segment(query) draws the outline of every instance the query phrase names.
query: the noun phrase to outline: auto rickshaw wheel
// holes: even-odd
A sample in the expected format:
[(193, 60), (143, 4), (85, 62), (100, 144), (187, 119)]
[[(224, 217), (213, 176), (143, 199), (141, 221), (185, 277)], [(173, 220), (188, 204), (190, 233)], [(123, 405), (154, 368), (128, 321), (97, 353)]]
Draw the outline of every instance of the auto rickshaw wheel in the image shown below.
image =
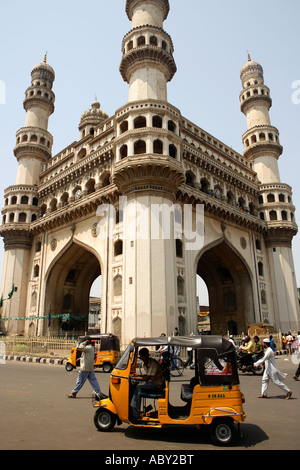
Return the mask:
[(112, 371), (113, 367), (111, 363), (107, 362), (105, 363), (103, 363), (103, 371), (106, 373), (108, 373)]
[(71, 372), (73, 369), (74, 368), (72, 364), (68, 362), (67, 362), (65, 366), (66, 371)]
[(213, 443), (217, 445), (224, 446), (228, 446), (232, 444), (235, 439), (236, 435), (236, 431), (234, 421), (230, 418), (215, 418), (210, 426), (210, 437)]
[(100, 408), (95, 412), (94, 419), (94, 423), (96, 427), (99, 431), (105, 432), (109, 432), (110, 431), (114, 428), (116, 421), (116, 417), (113, 413), (108, 410), (101, 408)]

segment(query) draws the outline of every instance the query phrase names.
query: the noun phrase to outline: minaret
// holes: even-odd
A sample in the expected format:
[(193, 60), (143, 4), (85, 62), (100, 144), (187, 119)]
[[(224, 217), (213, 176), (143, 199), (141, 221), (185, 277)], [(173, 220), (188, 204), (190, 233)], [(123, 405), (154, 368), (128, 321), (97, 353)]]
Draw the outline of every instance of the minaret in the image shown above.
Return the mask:
[(40, 173), (42, 164), (46, 164), (51, 157), (53, 141), (52, 135), (48, 131), (48, 121), (50, 116), (54, 111), (54, 106), (55, 96), (52, 90), (55, 74), (51, 66), (47, 64), (47, 58), (45, 54), (44, 61), (34, 66), (31, 73), (31, 86), (25, 91), (24, 107), (26, 114), (25, 127), (20, 129), (16, 134), (17, 140), (14, 152), (19, 164), (18, 168), (16, 184), (26, 184), (33, 185), (37, 183)]
[[(113, 178), (113, 182), (126, 201), (123, 211), (123, 264), (122, 268), (123, 288), (122, 337), (126, 344), (133, 336), (159, 336), (162, 331), (170, 335), (178, 323), (178, 311), (176, 289), (176, 243), (173, 232), (164, 236), (159, 220), (166, 216), (165, 222), (170, 219), (179, 186), (184, 182), (184, 173), (181, 160), (182, 146), (180, 135), (181, 116), (179, 110), (167, 102), (167, 82), (171, 80), (176, 71), (171, 38), (163, 29), (163, 23), (169, 13), (169, 0), (126, 0), (126, 10), (128, 17), (132, 22), (132, 30), (123, 38), (120, 71), (124, 79), (129, 85), (129, 103), (116, 111), (116, 138), (114, 142), (114, 152), (116, 156)], [(160, 228), (161, 234), (154, 233), (154, 226)], [(113, 290), (107, 287), (107, 291)]]
[(173, 55), (173, 46), (171, 38), (163, 29), (163, 22), (167, 18), (169, 11), (169, 0), (127, 0), (126, 5), (126, 12), (129, 18), (132, 22), (132, 30), (123, 38), (122, 49), (123, 56), (120, 67), (120, 71), (123, 78), (129, 85), (129, 102), (138, 100), (151, 99), (155, 99), (167, 101), (167, 84), (173, 77), (176, 71), (176, 67)]
[(279, 141), (279, 133), (277, 129), (271, 125), (269, 111), (272, 105), (269, 88), (264, 83), (263, 69), (260, 64), (251, 60), (250, 54), (248, 57), (248, 62), (242, 67), (240, 76), (242, 82), (243, 90), (240, 95), (241, 111), (246, 115), (248, 130), (243, 136), (244, 150), (244, 156), (248, 158), (253, 164), (253, 168), (256, 172), (260, 181), (271, 183), (280, 181), (279, 171), (277, 162), (279, 157), (282, 153), (282, 147)]
[[(279, 132), (277, 128), (272, 126), (269, 114), (272, 103), (269, 89), (264, 83), (263, 68), (248, 55), (248, 62), (242, 67), (240, 75), (243, 89), (240, 94), (241, 110), (246, 115), (248, 130), (243, 134), (244, 156), (253, 164), (253, 170), (257, 173), (259, 189), (258, 213), (260, 218), (266, 222), (266, 231), (264, 235), (271, 275), (271, 283), (269, 287), (270, 301), (273, 305), (263, 304), (264, 308), (274, 310), (276, 324), (281, 325), (283, 331), (298, 330), (299, 308), (293, 258), (291, 246), (292, 239), (298, 231), (294, 216), (295, 208), (292, 201), (292, 187), (280, 181), (278, 162), (283, 150), (279, 140)], [(267, 276), (267, 272), (260, 276), (261, 285), (268, 290), (268, 286), (264, 286)]]
[[(14, 152), (18, 162), (16, 184), (5, 189), (5, 205), (2, 211), (2, 225), (0, 229), (0, 234), (3, 238), (5, 250), (1, 289), (2, 298), (7, 299), (7, 294), (14, 284), (14, 293), (10, 300), (4, 300), (1, 313), (3, 317), (23, 318), (26, 312), (28, 284), (31, 274), (28, 269), (33, 237), (30, 231), (30, 224), (39, 217), (39, 206), (37, 186), (42, 167), (51, 159), (51, 155), (53, 140), (52, 136), (48, 131), (48, 120), (54, 109), (55, 94), (51, 91), (55, 75), (53, 69), (47, 63), (47, 58), (45, 54), (44, 61), (34, 66), (31, 73), (31, 86), (25, 91), (24, 107), (26, 114), (25, 126), (17, 131)], [(8, 321), (5, 325), (7, 332), (11, 334), (15, 333), (19, 334), (24, 333), (24, 321)]]

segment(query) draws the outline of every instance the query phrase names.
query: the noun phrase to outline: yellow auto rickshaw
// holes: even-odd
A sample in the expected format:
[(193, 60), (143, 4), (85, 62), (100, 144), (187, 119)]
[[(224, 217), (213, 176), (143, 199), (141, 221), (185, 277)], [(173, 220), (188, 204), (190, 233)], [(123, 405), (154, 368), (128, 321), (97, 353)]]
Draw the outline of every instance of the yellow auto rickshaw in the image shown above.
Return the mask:
[[(89, 335), (88, 337), (92, 340), (95, 350), (95, 356), (94, 367), (102, 367), (104, 372), (109, 373), (117, 363), (121, 356), (120, 351), (119, 339), (117, 336), (110, 334), (101, 334), (97, 335)], [(75, 346), (71, 350), (71, 356), (67, 360), (65, 367), (66, 371), (71, 371), (79, 365), (80, 361), (81, 353), (78, 349), (79, 345), (84, 341), (86, 337), (82, 336), (78, 338)]]
[[(231, 445), (237, 437), (241, 436), (240, 425), (246, 418), (243, 408), (244, 397), (240, 390), (235, 347), (226, 339), (220, 336), (175, 336), (177, 337), (141, 338), (136, 338), (130, 343), (112, 372), (110, 377), (109, 398), (92, 403), (96, 409), (94, 417), (94, 424), (99, 431), (111, 431), (116, 424), (127, 423), (134, 426), (160, 428), (170, 425), (183, 425), (209, 426), (210, 436), (215, 445)], [(164, 388), (157, 394), (142, 394), (142, 401), (139, 419), (132, 417), (130, 404), (134, 391), (135, 384), (134, 375), (138, 366), (139, 349), (146, 347), (154, 350), (161, 346), (168, 347), (170, 354), (162, 365), (165, 381)], [(170, 370), (172, 366), (172, 352), (176, 346), (182, 348), (193, 348), (195, 356), (195, 367), (192, 379), (187, 383), (183, 383), (181, 387), (181, 406), (173, 406), (170, 402)], [(150, 398), (155, 407), (149, 406)]]

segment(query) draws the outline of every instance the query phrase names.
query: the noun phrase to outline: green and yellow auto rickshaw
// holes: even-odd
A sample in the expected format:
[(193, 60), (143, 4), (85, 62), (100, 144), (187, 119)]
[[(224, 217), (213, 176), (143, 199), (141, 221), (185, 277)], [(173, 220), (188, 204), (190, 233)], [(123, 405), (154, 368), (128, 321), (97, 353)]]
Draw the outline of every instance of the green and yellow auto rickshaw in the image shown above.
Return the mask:
[[(95, 411), (94, 420), (96, 428), (100, 431), (111, 431), (116, 424), (127, 423), (134, 426), (143, 427), (161, 428), (170, 425), (187, 426), (185, 425), (208, 426), (212, 441), (218, 445), (229, 445), (233, 443), (236, 437), (240, 436), (240, 424), (245, 420), (246, 416), (243, 409), (244, 397), (240, 390), (235, 347), (226, 339), (220, 336), (175, 336), (177, 337), (141, 338), (133, 339), (121, 357), (110, 375), (109, 398), (94, 402)], [(161, 345), (170, 350), (169, 359), (162, 365), (165, 381), (164, 386), (160, 393), (152, 394), (144, 393), (139, 419), (132, 417), (130, 403), (136, 386), (134, 376), (139, 364), (139, 349), (146, 347), (154, 352)], [(190, 372), (194, 375), (189, 382), (181, 384), (181, 405), (175, 406), (170, 403), (170, 370), (172, 363), (171, 354), (175, 347), (186, 348), (193, 348), (195, 356), (195, 369)], [(149, 404), (149, 400), (155, 405), (154, 409)]]
[[(107, 373), (111, 372), (114, 367), (117, 363), (121, 356), (120, 351), (119, 338), (112, 334), (100, 334), (98, 335), (89, 335), (88, 337), (92, 340), (95, 350), (95, 356), (94, 367), (102, 367), (103, 371)], [(71, 371), (79, 365), (80, 361), (81, 353), (78, 349), (79, 345), (84, 342), (86, 337), (82, 336), (78, 338), (75, 346), (71, 350), (71, 354), (66, 363), (65, 367), (67, 371)]]

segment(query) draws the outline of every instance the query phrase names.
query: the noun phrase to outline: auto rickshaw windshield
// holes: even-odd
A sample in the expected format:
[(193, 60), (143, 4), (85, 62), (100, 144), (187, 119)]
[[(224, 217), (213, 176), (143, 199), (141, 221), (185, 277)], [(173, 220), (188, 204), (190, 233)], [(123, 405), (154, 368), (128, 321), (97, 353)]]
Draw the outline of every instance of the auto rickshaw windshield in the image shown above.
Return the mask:
[(127, 368), (129, 360), (130, 354), (133, 350), (134, 348), (135, 347), (131, 344), (130, 343), (122, 355), (120, 359), (117, 364), (116, 363), (115, 369), (124, 370)]

